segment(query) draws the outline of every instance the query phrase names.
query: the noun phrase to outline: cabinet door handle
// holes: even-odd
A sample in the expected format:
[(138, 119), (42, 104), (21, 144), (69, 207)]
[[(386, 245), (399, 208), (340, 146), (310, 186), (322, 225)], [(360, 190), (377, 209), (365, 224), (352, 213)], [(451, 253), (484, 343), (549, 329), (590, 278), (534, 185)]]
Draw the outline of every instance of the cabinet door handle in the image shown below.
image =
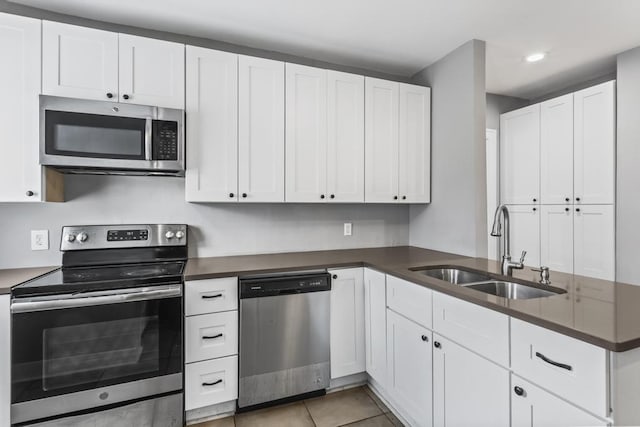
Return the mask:
[(519, 396), (523, 396), (524, 394), (524, 389), (518, 386), (515, 386), (514, 389), (515, 394)]
[(434, 347), (439, 349), (440, 347), (441, 349), (441, 343), (437, 341), (434, 342)]
[(337, 274), (333, 274), (335, 275), (332, 275), (332, 279), (335, 280), (338, 278)]
[(232, 198), (234, 198), (235, 194), (234, 196), (234, 193), (229, 193), (229, 197)]
[(220, 379), (219, 380), (212, 382), (204, 382), (203, 381), (202, 386), (213, 386), (218, 384), (222, 382), (224, 380)]
[(570, 201), (570, 198), (566, 197), (568, 198), (565, 198), (565, 201), (568, 202)]
[(394, 200), (397, 200), (398, 198), (397, 194), (396, 196), (393, 197)]
[(330, 196), (331, 199), (334, 199), (335, 197), (334, 193), (333, 195), (332, 193)]
[(426, 335), (422, 335), (421, 337), (422, 341), (427, 342), (428, 342), (428, 337)]
[(30, 190), (26, 192), (26, 196), (30, 197), (34, 196), (35, 193), (32, 191)]
[(106, 94), (107, 98), (111, 99), (112, 97), (113, 99), (113, 94), (109, 92), (109, 93)]
[(402, 196), (402, 199), (405, 200), (407, 199), (407, 196)]
[(242, 193), (242, 197), (245, 198), (247, 198), (247, 193)]
[(537, 202), (537, 198), (534, 198), (532, 199), (534, 203)]
[(202, 295), (202, 299), (213, 299), (218, 298), (223, 296), (223, 294), (216, 294), (214, 295)]
[(127, 94), (124, 94), (123, 97), (123, 99), (127, 100), (131, 97)]
[(572, 371), (572, 366), (564, 363), (556, 362), (548, 358), (541, 353), (536, 351), (535, 356), (547, 363), (567, 370)]
[(580, 212), (580, 208), (576, 208), (576, 212)]
[(566, 209), (565, 207), (565, 211), (568, 212), (571, 210), (567, 207)]
[(220, 333), (212, 336), (202, 336), (203, 339), (208, 339), (206, 340), (212, 339), (216, 339), (222, 337), (223, 335), (224, 334)]

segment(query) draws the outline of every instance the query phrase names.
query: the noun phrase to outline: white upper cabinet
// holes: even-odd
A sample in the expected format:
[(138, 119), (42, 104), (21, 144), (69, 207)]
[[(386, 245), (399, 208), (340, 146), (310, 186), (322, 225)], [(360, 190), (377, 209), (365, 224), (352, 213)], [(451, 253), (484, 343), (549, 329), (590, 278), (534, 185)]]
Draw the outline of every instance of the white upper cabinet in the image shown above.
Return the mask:
[(7, 101), (0, 106), (0, 127), (2, 134), (0, 141), (0, 149), (3, 154), (0, 160), (0, 202), (62, 201), (62, 178), (60, 174), (41, 167), (39, 163), (39, 96), (41, 84), (41, 24), (39, 20), (0, 13), (0, 88)]
[(341, 202), (360, 203), (364, 202), (364, 101), (364, 77), (357, 75), (334, 71), (327, 71), (327, 169), (327, 193), (329, 202)]
[(615, 81), (611, 81), (579, 91), (574, 94), (575, 107), (574, 112), (575, 160), (574, 198), (576, 203), (591, 204), (609, 204), (614, 203), (615, 184)]
[(574, 248), (574, 274), (608, 280), (615, 280), (615, 211), (613, 205), (575, 205), (574, 230), (575, 239)]
[(238, 191), (240, 195), (240, 201), (257, 202), (284, 202), (285, 167), (284, 163), (285, 119), (285, 64), (282, 62), (240, 55), (239, 59), (238, 78), (238, 101), (239, 105), (238, 122), (239, 173), (238, 180)]
[(541, 203), (546, 204), (570, 204), (573, 200), (573, 93), (540, 103), (540, 139), (540, 155)]
[(117, 101), (119, 97), (118, 66), (118, 34), (111, 32), (48, 21), (42, 21), (42, 41), (43, 45), (42, 54), (42, 93), (49, 95), (98, 100), (112, 100)]
[(532, 106), (527, 107), (501, 115), (500, 123), (501, 139), (500, 149), (501, 153), (501, 172), (500, 176), (501, 188), (501, 202), (507, 204), (535, 204), (539, 202), (540, 196), (540, 103)]
[(374, 202), (391, 203), (398, 200), (399, 134), (399, 83), (390, 81), (366, 77), (365, 82), (365, 201)]
[(537, 267), (540, 266), (540, 222), (539, 207), (528, 205), (514, 205), (508, 207), (510, 215), (511, 225), (511, 248), (510, 246), (512, 260), (517, 261), (520, 257), (523, 250), (527, 252), (525, 260), (525, 265)]
[(399, 96), (399, 178), (399, 201), (405, 203), (430, 203), (430, 88), (400, 83)]
[(335, 378), (365, 372), (365, 363), (364, 290), (363, 268), (352, 268), (350, 269), (340, 269), (328, 271), (332, 276), (330, 315), (331, 377)]
[(123, 34), (119, 34), (119, 86), (120, 90), (119, 99), (122, 102), (180, 109), (184, 109), (185, 67), (185, 46), (181, 44)]
[(324, 202), (327, 197), (326, 193), (327, 133), (327, 71), (322, 69), (292, 64), (286, 64), (286, 113), (285, 117), (286, 129), (286, 184), (285, 193), (287, 202)]
[(574, 244), (573, 223), (574, 213), (572, 207), (559, 205), (543, 205), (541, 209), (540, 232), (540, 264), (548, 267), (552, 270), (573, 274), (573, 269)]
[(179, 109), (183, 109), (185, 104), (185, 48), (182, 44), (52, 22), (43, 21), (43, 94), (76, 98), (114, 101)]
[(197, 202), (236, 202), (238, 198), (238, 56), (235, 54), (190, 46), (186, 47), (186, 85), (187, 145), (186, 200)]

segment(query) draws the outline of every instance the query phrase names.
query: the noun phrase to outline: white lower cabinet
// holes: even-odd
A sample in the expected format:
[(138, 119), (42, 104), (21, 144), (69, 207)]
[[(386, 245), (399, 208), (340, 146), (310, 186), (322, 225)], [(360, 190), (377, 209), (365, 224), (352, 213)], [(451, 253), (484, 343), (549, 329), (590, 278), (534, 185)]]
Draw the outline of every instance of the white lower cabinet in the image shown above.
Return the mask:
[(236, 399), (238, 395), (238, 357), (236, 355), (228, 357), (215, 359), (197, 363), (187, 364), (185, 370), (185, 410), (192, 410), (218, 403), (226, 402)]
[(536, 427), (595, 426), (607, 426), (608, 422), (600, 419), (519, 377), (512, 374), (511, 415), (511, 427)]
[(210, 410), (206, 407), (236, 400), (238, 396), (238, 350), (239, 330), (237, 292), (238, 281), (236, 277), (188, 281), (185, 286), (185, 410), (189, 411), (204, 408), (205, 413)]
[(328, 270), (332, 277), (330, 325), (331, 369), (331, 378), (338, 378), (349, 375), (365, 372), (364, 292), (363, 268), (344, 269)]
[(509, 371), (482, 357), (439, 335), (434, 333), (433, 340), (433, 426), (485, 426), (489, 427), (509, 426), (510, 421), (509, 388)]
[(432, 423), (432, 364), (431, 331), (388, 309), (387, 314), (387, 377), (386, 390), (393, 402), (412, 426), (430, 427)]
[(384, 386), (386, 379), (386, 355), (386, 281), (385, 274), (369, 269), (365, 269), (364, 273), (365, 317), (365, 361), (366, 371), (379, 385)]

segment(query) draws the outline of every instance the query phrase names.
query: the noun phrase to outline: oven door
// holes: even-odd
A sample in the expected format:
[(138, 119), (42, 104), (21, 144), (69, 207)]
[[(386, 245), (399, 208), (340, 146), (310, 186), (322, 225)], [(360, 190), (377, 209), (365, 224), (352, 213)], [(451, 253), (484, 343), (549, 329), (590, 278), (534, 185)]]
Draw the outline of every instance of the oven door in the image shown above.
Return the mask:
[(12, 300), (12, 423), (18, 423), (60, 415), (128, 401), (182, 389), (182, 368), (183, 364), (182, 323), (183, 316), (181, 284), (49, 297), (19, 298)]

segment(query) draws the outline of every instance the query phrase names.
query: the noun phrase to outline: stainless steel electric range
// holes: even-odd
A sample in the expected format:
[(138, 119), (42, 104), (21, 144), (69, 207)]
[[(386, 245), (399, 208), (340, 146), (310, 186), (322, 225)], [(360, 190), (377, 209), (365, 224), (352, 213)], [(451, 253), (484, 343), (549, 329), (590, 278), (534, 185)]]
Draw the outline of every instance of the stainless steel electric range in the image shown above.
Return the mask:
[(63, 255), (62, 268), (18, 286), (12, 289), (11, 311), (12, 325), (12, 393), (11, 418), (13, 426), (100, 426), (175, 427), (183, 425), (183, 272), (187, 256), (187, 225), (115, 225), (111, 226), (72, 226), (63, 228), (61, 248)]

